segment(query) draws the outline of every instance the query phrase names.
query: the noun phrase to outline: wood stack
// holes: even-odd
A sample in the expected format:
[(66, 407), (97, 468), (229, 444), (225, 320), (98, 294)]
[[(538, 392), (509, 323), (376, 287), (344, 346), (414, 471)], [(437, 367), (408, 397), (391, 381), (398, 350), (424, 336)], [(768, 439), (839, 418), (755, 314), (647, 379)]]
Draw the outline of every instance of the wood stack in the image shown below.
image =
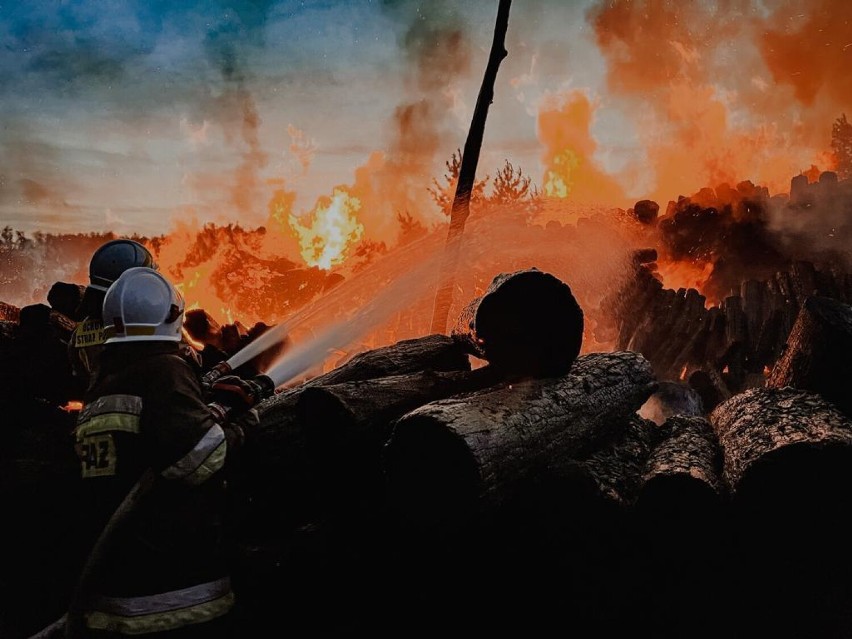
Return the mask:
[(624, 287), (604, 300), (600, 308), (601, 314), (611, 318), (599, 328), (599, 339), (614, 338), (615, 348), (640, 351), (651, 363), (658, 379), (686, 379), (701, 393), (708, 410), (731, 396), (748, 388), (763, 386), (768, 372), (781, 355), (801, 306), (808, 296), (826, 296), (845, 303), (852, 301), (852, 277), (829, 266), (818, 268), (810, 262), (799, 261), (765, 281), (749, 280), (743, 281), (737, 294), (728, 295), (718, 306), (705, 307), (706, 299), (693, 289), (665, 289), (647, 264), (636, 261), (632, 276)]

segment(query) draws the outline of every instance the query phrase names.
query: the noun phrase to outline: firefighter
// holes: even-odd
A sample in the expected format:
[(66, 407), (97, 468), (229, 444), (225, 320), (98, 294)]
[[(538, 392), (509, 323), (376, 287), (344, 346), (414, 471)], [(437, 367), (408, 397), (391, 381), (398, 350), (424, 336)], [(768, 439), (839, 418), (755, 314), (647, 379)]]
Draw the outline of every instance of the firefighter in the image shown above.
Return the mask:
[(85, 390), (89, 388), (97, 372), (99, 356), (104, 344), (102, 313), (102, 308), (105, 294), (110, 285), (127, 269), (133, 267), (156, 267), (151, 253), (138, 242), (127, 239), (117, 239), (108, 242), (99, 247), (91, 257), (89, 267), (89, 283), (84, 294), (79, 312), (82, 319), (73, 332), (69, 344), (69, 352), (73, 371), (79, 385)]
[[(105, 341), (97, 374), (78, 419), (75, 434), (86, 498), (80, 508), (88, 542), (97, 538), (140, 476), (154, 476), (149, 488), (119, 525), (110, 531), (110, 540), (98, 550), (100, 567), (82, 597), (81, 622), (87, 636), (227, 637), (228, 613), (234, 603), (223, 549), (224, 467), (227, 456), (242, 444), (247, 423), (225, 422), (227, 411), (211, 411), (204, 401), (197, 372), (179, 353), (185, 305), (181, 296), (161, 274), (144, 266), (126, 269), (106, 291), (103, 307)], [(253, 382), (231, 378), (214, 388), (220, 403), (248, 414), (262, 392)]]

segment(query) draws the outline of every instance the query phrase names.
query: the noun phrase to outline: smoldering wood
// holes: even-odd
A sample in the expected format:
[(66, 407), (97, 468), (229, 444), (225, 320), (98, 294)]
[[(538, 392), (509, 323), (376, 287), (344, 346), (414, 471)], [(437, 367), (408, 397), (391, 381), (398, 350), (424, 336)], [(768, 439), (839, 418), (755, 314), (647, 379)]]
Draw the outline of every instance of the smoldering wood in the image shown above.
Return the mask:
[(816, 392), (835, 404), (848, 415), (852, 415), (852, 345), (852, 307), (839, 301), (823, 297), (808, 297), (803, 304), (792, 330), (788, 338), (785, 351), (772, 370), (767, 382), (768, 387), (777, 388), (788, 386)]
[(684, 291), (683, 298), (683, 303), (672, 325), (668, 337), (662, 340), (662, 345), (657, 356), (657, 362), (654, 369), (664, 378), (675, 378), (679, 376), (683, 367), (694, 360), (694, 356), (704, 331), (707, 312), (704, 305), (707, 298), (699, 294), (697, 290), (691, 288)]
[(715, 434), (709, 422), (702, 416), (675, 415), (669, 418), (659, 429), (656, 443), (651, 452), (644, 470), (641, 489), (637, 506), (652, 512), (665, 512), (689, 510), (704, 510), (718, 506), (725, 490), (722, 478), (722, 453)]
[(624, 427), (625, 419), (634, 413), (654, 390), (655, 384), (649, 363), (639, 354), (630, 351), (580, 356), (569, 374), (559, 378), (528, 381), (426, 404), (400, 418), (396, 423), (386, 448), (386, 467), (390, 500), (402, 516), (429, 526), (442, 526), (475, 509), (478, 499), (487, 505), (495, 505), (513, 496), (531, 477), (562, 460), (575, 459), (589, 453), (601, 441)]
[(817, 282), (816, 269), (812, 263), (804, 261), (795, 261), (791, 266), (789, 277), (792, 289), (795, 295), (798, 305), (801, 305), (807, 297), (815, 295), (817, 291)]
[(468, 352), (488, 361), (497, 369), (508, 375), (544, 377), (561, 375), (568, 371), (579, 353), (583, 335), (583, 313), (568, 285), (551, 274), (533, 268), (511, 273), (502, 273), (495, 277), (484, 294), (470, 302), (461, 313), (452, 331), (452, 335)]
[[(832, 404), (815, 393), (787, 387), (752, 389), (733, 397), (712, 411), (710, 419), (723, 451), (725, 481), (736, 494), (745, 480), (760, 483), (760, 475), (763, 471), (776, 473), (780, 468), (794, 476), (812, 469), (811, 462), (817, 463), (823, 452), (836, 448), (850, 449), (852, 445), (852, 423)], [(810, 460), (806, 465), (802, 456), (809, 456)], [(829, 460), (829, 452), (824, 457)]]
[(20, 312), (20, 308), (4, 302), (0, 302), (0, 321), (18, 323)]

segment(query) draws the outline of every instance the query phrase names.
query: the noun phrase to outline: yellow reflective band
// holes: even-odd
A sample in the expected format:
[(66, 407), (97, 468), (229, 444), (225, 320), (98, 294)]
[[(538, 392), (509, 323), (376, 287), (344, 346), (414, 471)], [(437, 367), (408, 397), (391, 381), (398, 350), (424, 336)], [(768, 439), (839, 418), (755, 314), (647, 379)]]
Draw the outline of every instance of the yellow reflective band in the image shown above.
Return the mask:
[(126, 413), (108, 413), (97, 415), (77, 425), (76, 434), (78, 440), (85, 437), (100, 433), (117, 431), (121, 432), (136, 433), (140, 433), (140, 416)]
[(176, 610), (132, 616), (127, 616), (99, 611), (88, 612), (85, 616), (87, 626), (91, 629), (130, 635), (138, 635), (172, 630), (186, 626), (210, 621), (227, 613), (234, 605), (234, 594), (230, 592), (217, 599)]
[(125, 326), (123, 331), (119, 332), (112, 326), (104, 329), (104, 340), (112, 338), (118, 335), (129, 336), (150, 336), (155, 335), (156, 327), (154, 326)]
[(184, 478), (184, 481), (192, 485), (197, 485), (202, 483), (222, 468), (226, 457), (227, 446), (224, 440), (210, 455), (206, 460), (195, 469), (191, 474)]
[(162, 471), (162, 476), (167, 479), (180, 480), (197, 486), (223, 467), (227, 449), (224, 432), (218, 424), (209, 428), (193, 449), (171, 466)]

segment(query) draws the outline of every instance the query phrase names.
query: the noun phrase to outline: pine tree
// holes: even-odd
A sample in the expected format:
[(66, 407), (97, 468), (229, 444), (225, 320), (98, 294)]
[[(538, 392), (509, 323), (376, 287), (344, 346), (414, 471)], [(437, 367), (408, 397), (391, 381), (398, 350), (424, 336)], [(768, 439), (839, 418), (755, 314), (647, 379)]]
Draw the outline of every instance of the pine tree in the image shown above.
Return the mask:
[(506, 158), (505, 165), (497, 173), (493, 181), (493, 189), (491, 200), (497, 204), (507, 204), (516, 203), (527, 198), (531, 195), (530, 188), (531, 178), (524, 175), (520, 166), (516, 169)]
[[(437, 179), (433, 178), (434, 188), (428, 188), (429, 193), (445, 215), (449, 216), (455, 196), (456, 187), (461, 166), (462, 156), (461, 149), (453, 153), (451, 160), (446, 161), (447, 173), (443, 176), (444, 184), (439, 183)], [(471, 195), (471, 205), (476, 205), (484, 199), (484, 191), (489, 177), (487, 174), (484, 179), (475, 181)]]

